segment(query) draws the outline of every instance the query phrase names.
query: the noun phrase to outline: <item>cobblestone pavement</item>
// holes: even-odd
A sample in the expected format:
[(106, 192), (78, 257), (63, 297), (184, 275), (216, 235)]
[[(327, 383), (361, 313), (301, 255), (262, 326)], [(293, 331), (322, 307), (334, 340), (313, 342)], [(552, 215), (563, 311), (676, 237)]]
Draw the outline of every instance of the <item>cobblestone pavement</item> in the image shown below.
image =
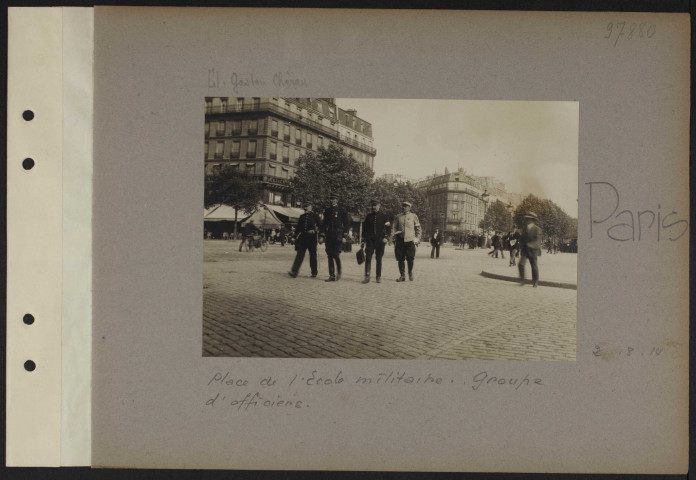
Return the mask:
[[(361, 284), (364, 269), (355, 262), (355, 252), (342, 254), (343, 276), (340, 281), (326, 283), (328, 259), (320, 246), (319, 277), (311, 279), (307, 256), (297, 279), (287, 277), (295, 252), (291, 246), (271, 245), (266, 252), (237, 252), (238, 241), (204, 241), (204, 269), (203, 356), (307, 358), (557, 360), (576, 360), (576, 291), (547, 287), (534, 288), (482, 277), (479, 272), (496, 260), (488, 257), (485, 250), (459, 250), (443, 248), (439, 259), (429, 259), (430, 250), (426, 244), (417, 250), (413, 282), (396, 283), (398, 271), (392, 248), (388, 246), (384, 257), (382, 283)], [(543, 260), (552, 263), (553, 255)]]

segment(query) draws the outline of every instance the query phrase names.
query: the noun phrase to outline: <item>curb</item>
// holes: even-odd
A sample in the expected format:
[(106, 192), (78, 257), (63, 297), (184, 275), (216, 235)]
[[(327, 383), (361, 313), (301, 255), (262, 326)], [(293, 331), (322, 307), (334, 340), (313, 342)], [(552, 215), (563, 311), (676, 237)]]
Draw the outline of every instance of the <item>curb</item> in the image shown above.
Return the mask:
[[(555, 282), (539, 280), (538, 284), (541, 286), (545, 286), (559, 288), (577, 290), (577, 286), (576, 284), (560, 282)], [(512, 282), (519, 283), (519, 278), (496, 274), (490, 273), (491, 272), (482, 271), (481, 276), (489, 278)], [(525, 279), (524, 282), (526, 284), (532, 284), (531, 280)]]

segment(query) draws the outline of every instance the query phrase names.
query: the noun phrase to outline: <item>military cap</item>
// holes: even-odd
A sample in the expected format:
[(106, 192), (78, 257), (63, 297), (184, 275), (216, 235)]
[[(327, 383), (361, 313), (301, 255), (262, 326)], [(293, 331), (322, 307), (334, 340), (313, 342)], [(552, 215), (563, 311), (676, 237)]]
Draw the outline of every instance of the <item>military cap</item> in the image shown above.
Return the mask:
[(402, 201), (402, 206), (407, 206), (411, 207), (412, 205), (413, 204), (407, 201)]

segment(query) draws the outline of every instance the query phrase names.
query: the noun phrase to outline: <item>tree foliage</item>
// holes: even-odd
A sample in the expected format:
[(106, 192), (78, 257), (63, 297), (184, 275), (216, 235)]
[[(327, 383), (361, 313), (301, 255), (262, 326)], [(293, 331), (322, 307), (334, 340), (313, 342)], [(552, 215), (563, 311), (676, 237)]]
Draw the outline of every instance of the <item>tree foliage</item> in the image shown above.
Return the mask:
[(408, 201), (413, 204), (411, 211), (417, 215), (420, 221), (423, 231), (430, 231), (431, 214), (427, 199), (425, 192), (416, 188), (410, 182), (400, 183), (395, 183), (379, 178), (372, 183), (370, 194), (366, 199), (362, 207), (362, 212), (369, 211), (370, 200), (373, 199), (379, 200), (381, 204), (381, 211), (391, 220), (403, 210), (401, 205), (403, 201)]
[(512, 220), (511, 215), (504, 203), (499, 200), (497, 200), (487, 207), (483, 220), (480, 222), (479, 227), (485, 230), (497, 230), (503, 232), (509, 232), (512, 228)]
[(204, 205), (206, 209), (212, 206), (222, 204), (234, 207), (236, 209), (242, 209), (251, 210), (262, 198), (263, 190), (261, 184), (245, 173), (238, 171), (231, 166), (227, 165), (222, 167), (219, 171), (206, 175), (205, 184)]
[(539, 198), (533, 195), (527, 195), (514, 211), (514, 221), (516, 226), (521, 227), (525, 224), (524, 216), (530, 212), (534, 212), (539, 218), (538, 224), (542, 229), (544, 241), (551, 240), (563, 243), (577, 237), (577, 219), (571, 217), (560, 207), (550, 200)]
[(329, 194), (338, 194), (340, 205), (347, 209), (350, 213), (356, 214), (364, 210), (365, 201), (369, 201), (370, 187), (373, 176), (373, 172), (370, 167), (357, 161), (352, 155), (346, 154), (342, 148), (331, 144), (328, 148), (321, 147), (318, 152), (307, 152), (299, 158), (299, 166), (292, 181), (293, 191), (299, 201), (310, 201), (320, 210), (329, 206)]

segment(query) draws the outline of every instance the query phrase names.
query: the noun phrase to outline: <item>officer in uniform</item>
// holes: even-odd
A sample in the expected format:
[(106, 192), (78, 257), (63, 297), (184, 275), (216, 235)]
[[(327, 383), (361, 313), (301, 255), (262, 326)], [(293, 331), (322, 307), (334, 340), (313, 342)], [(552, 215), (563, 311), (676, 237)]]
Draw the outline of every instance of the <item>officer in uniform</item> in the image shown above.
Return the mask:
[(365, 247), (365, 277), (363, 281), (365, 284), (370, 282), (371, 262), (373, 254), (376, 256), (376, 283), (380, 283), (381, 279), (382, 259), (387, 241), (386, 229), (388, 224), (386, 215), (380, 211), (380, 202), (377, 200), (371, 200), (371, 207), (372, 211), (366, 217), (363, 223), (362, 234), (361, 247)]
[(328, 282), (340, 280), (341, 276), (341, 269), (340, 254), (343, 248), (343, 244), (347, 241), (347, 237), (350, 226), (350, 220), (346, 210), (338, 206), (338, 199), (337, 195), (333, 194), (329, 196), (332, 205), (324, 210), (323, 233), (325, 237), (325, 248), (328, 256), (329, 272), (329, 277), (326, 281)]
[(393, 232), (395, 249), (395, 253), (400, 273), (400, 277), (395, 281), (400, 282), (405, 282), (405, 267), (404, 260), (407, 260), (408, 268), (409, 280), (413, 282), (413, 269), (416, 246), (420, 241), (421, 228), (418, 217), (410, 211), (412, 205), (409, 201), (402, 202), (403, 212), (396, 216), (393, 227)]
[(300, 268), (304, 259), (306, 250), (309, 250), (309, 256), (311, 273), (311, 277), (314, 278), (318, 275), (317, 260), (317, 238), (319, 227), (319, 218), (313, 211), (313, 205), (306, 201), (303, 205), (305, 213), (300, 216), (296, 231), (296, 236), (294, 240), (296, 256), (290, 271), (288, 275), (293, 278), (297, 277)]
[(542, 235), (542, 231), (540, 227), (536, 225), (538, 218), (534, 212), (528, 212), (525, 216), (527, 223), (523, 229), (519, 239), (520, 251), (520, 258), (518, 266), (520, 281), (520, 285), (524, 285), (525, 267), (526, 261), (528, 258), (532, 271), (532, 275), (533, 287), (537, 287), (539, 279), (539, 271), (537, 263), (537, 258), (540, 252), (541, 239)]

